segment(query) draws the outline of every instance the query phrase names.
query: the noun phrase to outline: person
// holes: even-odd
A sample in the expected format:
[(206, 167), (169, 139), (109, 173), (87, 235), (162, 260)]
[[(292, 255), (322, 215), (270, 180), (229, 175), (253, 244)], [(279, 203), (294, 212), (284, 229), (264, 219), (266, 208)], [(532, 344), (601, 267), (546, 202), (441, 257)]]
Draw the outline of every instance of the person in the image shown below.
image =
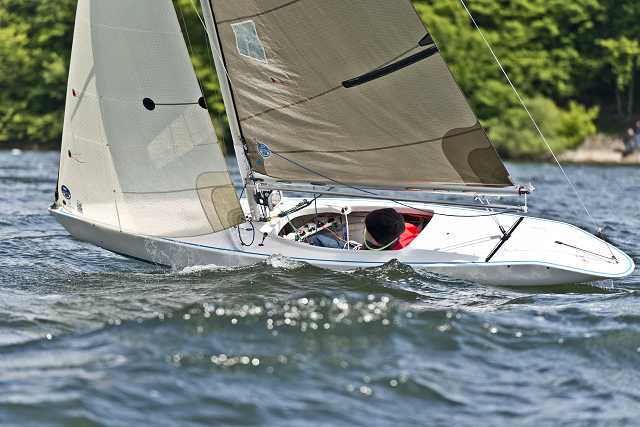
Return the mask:
[(625, 157), (631, 154), (637, 150), (640, 146), (640, 121), (637, 121), (635, 127), (635, 129), (630, 127), (627, 131), (627, 138), (624, 143), (624, 149), (622, 153), (623, 157)]
[(420, 229), (413, 224), (404, 221), (404, 217), (394, 209), (390, 208), (385, 208), (373, 211), (368, 214), (365, 219), (364, 240), (364, 248), (371, 250), (399, 250), (409, 245), (420, 233)]
[(318, 233), (306, 239), (308, 243), (313, 246), (323, 247), (327, 248), (338, 249), (342, 249), (344, 244), (339, 241), (336, 237), (326, 234), (322, 233)]
[(640, 120), (635, 122), (635, 134), (633, 140), (633, 151), (639, 150), (640, 146)]
[[(409, 245), (420, 233), (420, 229), (415, 225), (411, 223), (405, 222), (404, 217), (392, 208), (374, 210), (365, 217), (365, 224), (363, 240), (364, 244), (362, 249), (375, 250), (399, 250)], [(345, 241), (341, 242), (334, 236), (322, 233), (318, 233), (307, 239), (308, 243), (315, 246), (338, 249), (343, 248)]]

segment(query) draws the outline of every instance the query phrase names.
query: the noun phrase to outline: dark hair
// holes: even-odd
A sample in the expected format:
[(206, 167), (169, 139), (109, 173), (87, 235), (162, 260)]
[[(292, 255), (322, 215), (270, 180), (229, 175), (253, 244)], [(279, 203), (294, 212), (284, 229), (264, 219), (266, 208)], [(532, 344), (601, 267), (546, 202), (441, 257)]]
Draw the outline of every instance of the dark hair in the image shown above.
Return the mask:
[(404, 217), (392, 208), (386, 208), (370, 212), (365, 219), (365, 226), (368, 233), (381, 245), (387, 245), (400, 236), (405, 230)]

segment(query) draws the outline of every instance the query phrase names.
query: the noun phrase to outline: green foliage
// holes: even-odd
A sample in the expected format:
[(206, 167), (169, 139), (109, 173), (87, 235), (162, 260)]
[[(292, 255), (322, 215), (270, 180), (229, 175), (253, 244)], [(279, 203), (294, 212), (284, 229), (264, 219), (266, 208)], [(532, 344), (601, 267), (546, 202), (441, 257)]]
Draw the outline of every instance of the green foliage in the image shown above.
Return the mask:
[[(594, 64), (580, 53), (583, 41), (594, 28), (593, 17), (603, 9), (597, 0), (583, 0), (567, 2), (558, 0), (513, 0), (508, 3), (494, 0), (475, 0), (468, 5), (481, 29), (521, 94), (528, 100), (528, 106), (535, 119), (539, 122), (552, 148), (558, 151), (572, 148), (597, 131), (594, 123), (600, 108), (586, 108), (572, 99), (579, 95), (581, 75)], [(453, 73), (500, 152), (505, 156), (528, 158), (544, 156), (548, 151), (495, 61), (481, 35), (473, 26), (467, 13), (458, 1), (443, 0), (415, 1), (416, 8), (437, 41)]]
[(559, 146), (565, 149), (572, 149), (578, 146), (589, 136), (593, 135), (597, 132), (597, 128), (595, 124), (595, 120), (599, 115), (601, 109), (597, 106), (587, 108), (571, 100), (568, 107), (559, 116), (558, 130), (557, 135), (565, 141)]
[(616, 39), (607, 39), (597, 40), (598, 44), (606, 50), (604, 57), (605, 62), (610, 65), (615, 76), (616, 94), (617, 109), (619, 115), (623, 115), (622, 98), (623, 93), (627, 92), (627, 110), (626, 115), (629, 119), (633, 113), (634, 95), (634, 77), (640, 55), (640, 42), (623, 36)]
[[(598, 106), (588, 109), (574, 102), (570, 102), (568, 109), (562, 110), (550, 99), (542, 97), (535, 97), (528, 102), (528, 108), (539, 124), (550, 146), (555, 152), (575, 148), (588, 136), (592, 135), (597, 131), (594, 121), (599, 112)], [(533, 158), (543, 158), (549, 156), (548, 149), (541, 139), (525, 110), (517, 105), (503, 111), (498, 117), (487, 120), (490, 138), (497, 143), (498, 148), (505, 157)]]
[[(558, 151), (574, 147), (597, 130), (594, 124), (600, 110), (609, 111), (608, 106), (615, 105), (622, 111), (622, 99), (627, 99), (626, 112), (632, 114), (640, 35), (640, 1), (630, 0), (467, 0), (468, 6), (548, 137), (549, 143)], [(8, 142), (59, 142), (62, 126), (66, 80), (71, 45), (76, 0), (39, 1), (29, 0), (0, 0), (0, 144)], [(511, 157), (540, 157), (547, 153), (531, 123), (501, 73), (480, 35), (471, 24), (468, 16), (458, 0), (414, 0), (414, 4), (440, 47), (453, 73), (480, 119), (501, 152)], [(224, 107), (203, 28), (190, 0), (173, 0), (190, 49), (195, 70), (207, 99), (216, 129), (227, 129)]]
[(216, 73), (208, 43), (207, 35), (198, 15), (200, 9), (195, 10), (194, 5), (199, 8), (197, 1), (187, 0), (173, 0), (177, 15), (190, 52), (193, 66), (208, 103), (209, 111), (219, 138), (223, 140), (229, 140), (228, 128), (225, 110)]
[(608, 39), (598, 40), (598, 44), (605, 48), (607, 52), (606, 61), (611, 65), (616, 76), (616, 85), (619, 90), (624, 90), (629, 86), (637, 60), (640, 55), (640, 42), (633, 40), (623, 36), (618, 39)]
[(59, 0), (55, 2), (26, 0), (0, 0), (0, 141), (49, 142), (59, 140), (62, 129), (64, 101), (66, 90), (67, 73), (74, 19), (75, 0)]

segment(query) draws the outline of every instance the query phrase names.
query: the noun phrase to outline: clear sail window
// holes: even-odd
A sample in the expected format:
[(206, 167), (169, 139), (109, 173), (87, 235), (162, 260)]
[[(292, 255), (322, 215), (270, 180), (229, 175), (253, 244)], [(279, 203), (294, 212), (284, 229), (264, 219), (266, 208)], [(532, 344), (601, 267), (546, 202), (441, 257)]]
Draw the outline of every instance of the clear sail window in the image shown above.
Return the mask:
[(254, 21), (250, 20), (231, 25), (236, 39), (236, 44), (238, 52), (242, 55), (263, 62), (267, 62), (265, 49), (257, 34), (256, 27)]

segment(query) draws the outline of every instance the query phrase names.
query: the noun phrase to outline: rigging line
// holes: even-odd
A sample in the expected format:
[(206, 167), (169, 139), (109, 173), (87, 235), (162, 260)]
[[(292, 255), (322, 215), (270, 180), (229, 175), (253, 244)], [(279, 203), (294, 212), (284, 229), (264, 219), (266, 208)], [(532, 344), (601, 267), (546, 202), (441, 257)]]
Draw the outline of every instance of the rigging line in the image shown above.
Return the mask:
[(242, 16), (219, 21), (220, 24), (225, 23), (239, 21), (241, 20), (255, 18), (287, 7), (293, 4), (297, 3), (302, 0), (291, 0), (291, 1), (255, 14)]
[[(199, 20), (204, 31), (204, 37), (207, 48), (207, 52), (213, 53), (213, 51), (208, 35), (207, 29), (203, 19), (198, 11), (197, 7), (194, 1), (195, 0), (191, 0), (190, 2), (195, 13)], [(216, 69), (213, 63), (213, 59), (212, 54), (207, 54), (209, 66), (213, 76), (217, 75), (216, 74)]]
[[(212, 47), (209, 40), (207, 28), (205, 23), (199, 12), (194, 0), (190, 0), (194, 12), (198, 18), (203, 29), (205, 34), (204, 38), (207, 46), (210, 52), (212, 52)], [(216, 74), (216, 70), (212, 59), (212, 55), (207, 55), (210, 68), (214, 75)]]
[(575, 186), (562, 166), (559, 160), (551, 147), (537, 122), (528, 108), (524, 100), (519, 93), (499, 59), (467, 6), (464, 0), (460, 0), (460, 2), (467, 13), (478, 32), (488, 48), (490, 52), (515, 94), (518, 100), (528, 115), (541, 139), (544, 143), (551, 154), (554, 160), (582, 206), (590, 220), (591, 220), (597, 231), (601, 229), (600, 227), (593, 217), (590, 212)]
[[(316, 226), (318, 225), (318, 215), (317, 202), (317, 198), (316, 196), (313, 201), (314, 201), (315, 214), (314, 219)], [(315, 194), (313, 195), (315, 196)]]
[[(191, 0), (191, 4), (201, 24), (208, 39), (208, 36), (209, 32), (205, 23), (203, 19), (200, 15), (194, 2), (194, 0)], [(221, 61), (223, 70), (226, 76), (227, 76), (227, 80), (231, 83), (231, 80), (226, 68), (226, 66), (223, 61)], [(207, 43), (211, 49), (213, 47), (207, 41)], [(214, 73), (215, 75), (215, 68), (212, 66)], [(214, 26), (215, 25), (219, 24), (214, 22)]]
[[(255, 227), (250, 218), (247, 222), (251, 225), (252, 235), (252, 240), (250, 244), (245, 244), (241, 235), (241, 231), (240, 229), (243, 224), (239, 224), (236, 226), (238, 234), (238, 237), (242, 247), (246, 246), (247, 247), (252, 245), (255, 241)], [(239, 202), (245, 192), (247, 186), (246, 182), (238, 198)], [(247, 231), (250, 229), (244, 229)]]
[[(186, 37), (188, 45), (188, 52), (190, 57), (191, 63), (193, 55), (194, 57), (194, 52), (189, 32), (186, 20), (185, 19), (183, 9), (179, 2), (177, 2), (178, 10), (179, 10), (182, 23)], [(194, 74), (198, 83), (201, 93), (204, 98), (205, 91), (204, 93), (204, 88), (196, 72), (194, 66)], [(158, 105), (188, 105), (186, 104), (155, 104)], [(204, 103), (206, 106), (206, 98)], [(197, 15), (197, 9), (196, 12)]]
[[(488, 206), (484, 209), (488, 212), (493, 212), (493, 210), (490, 206), (490, 204), (489, 200), (485, 197), (484, 199), (480, 196), (477, 197), (477, 198), (479, 202), (483, 205), (486, 203)], [(492, 217), (495, 223), (504, 237), (505, 233), (506, 235), (506, 231), (495, 216), (493, 217)]]
[[(275, 151), (271, 150), (271, 153), (295, 165), (304, 170), (328, 180), (338, 185), (353, 189), (357, 191), (377, 197), (381, 196), (377, 193), (352, 185), (343, 183), (305, 166), (294, 160), (288, 158)], [(519, 209), (513, 208), (515, 209), (501, 209), (500, 212), (493, 212), (488, 214), (474, 215), (462, 215), (438, 213), (438, 215), (448, 217), (470, 218), (481, 217), (489, 217), (511, 212), (515, 213), (519, 213)], [(426, 213), (433, 214), (433, 212), (428, 210), (415, 207), (389, 197), (389, 200), (399, 205)]]
[[(219, 50), (220, 64), (227, 80), (229, 96), (231, 101), (233, 112), (238, 129), (238, 137), (242, 145), (242, 149), (248, 170), (248, 179), (255, 180), (248, 153), (246, 142), (238, 115), (235, 97), (234, 97), (232, 81), (227, 70), (222, 43), (217, 30), (218, 24), (216, 21), (211, 0), (207, 0), (209, 11), (212, 16), (212, 23), (214, 27), (211, 31), (214, 31), (216, 42), (216, 51), (209, 40), (215, 38), (210, 34), (206, 24), (198, 12), (194, 0), (191, 0), (191, 4), (200, 21), (206, 36), (208, 46), (211, 52), (210, 59), (210, 63), (215, 76), (217, 70), (211, 63), (212, 56)], [(240, 166), (241, 161), (236, 150), (236, 160)], [(234, 147), (237, 145), (235, 136), (231, 136), (234, 141)], [(231, 119), (229, 110), (227, 113), (227, 120)]]
[(205, 30), (205, 33), (207, 33), (206, 29), (206, 25), (203, 19), (199, 13), (194, 1), (195, 0), (191, 0), (191, 4), (201, 24)]
[(617, 263), (618, 263), (617, 258), (612, 253), (612, 258), (607, 257), (603, 255), (584, 249), (556, 240), (555, 243), (560, 245), (569, 247), (576, 250), (586, 253), (599, 257), (603, 258), (609, 261), (613, 260)]
[(479, 238), (464, 242), (458, 243), (448, 246), (435, 248), (435, 250), (440, 251), (449, 251), (479, 244), (489, 242), (496, 239), (500, 239), (502, 237), (499, 235), (495, 235), (491, 236), (487, 236)]
[[(206, 43), (208, 47), (213, 55), (213, 48), (209, 40), (209, 32), (203, 18), (198, 11), (197, 7), (194, 0), (190, 0), (190, 3), (204, 31)], [(223, 70), (227, 78), (230, 86), (231, 80), (223, 60), (221, 62)], [(208, 55), (209, 59), (209, 65), (214, 75), (216, 74), (216, 69), (212, 62), (212, 55)]]
[(190, 55), (193, 55), (193, 49), (190, 38), (187, 26), (182, 7), (179, 1), (177, 4), (181, 19), (185, 34), (187, 39), (188, 45), (188, 50)]
[(398, 144), (374, 147), (369, 148), (351, 149), (329, 150), (313, 150), (309, 149), (301, 150), (292, 150), (282, 151), (282, 153), (289, 154), (314, 153), (330, 154), (349, 153), (354, 153), (386, 150), (400, 148), (404, 148), (417, 145), (442, 142), (445, 140), (456, 137), (462, 136), (476, 132), (481, 129), (475, 125), (470, 128), (467, 128), (457, 133), (453, 133), (440, 137)]

